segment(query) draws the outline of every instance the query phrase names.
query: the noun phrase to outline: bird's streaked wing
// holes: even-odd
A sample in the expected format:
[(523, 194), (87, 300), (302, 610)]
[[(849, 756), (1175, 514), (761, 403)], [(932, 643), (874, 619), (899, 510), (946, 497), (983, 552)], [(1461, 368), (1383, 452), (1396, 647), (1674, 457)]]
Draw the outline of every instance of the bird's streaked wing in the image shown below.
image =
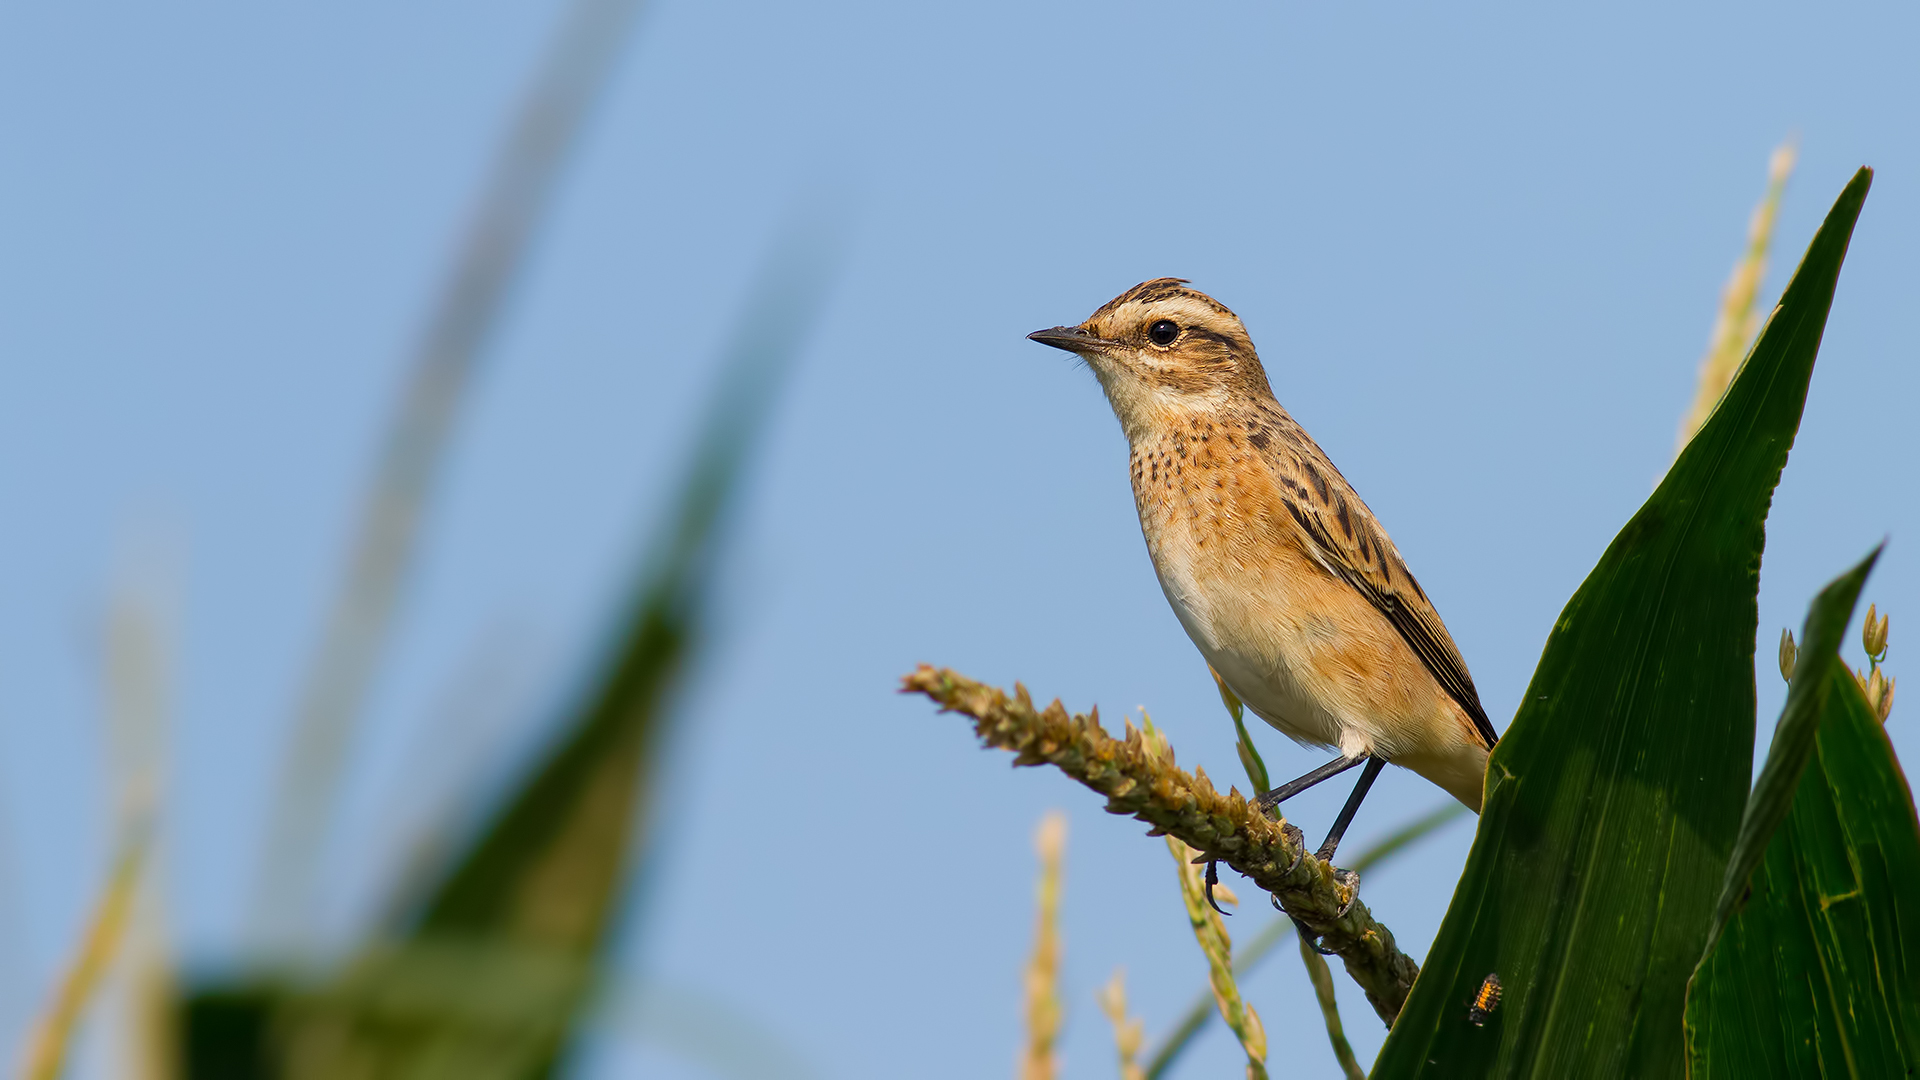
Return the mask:
[(1267, 418), (1272, 431), (1249, 432), (1249, 439), (1263, 451), (1289, 513), (1308, 539), (1312, 554), (1331, 573), (1353, 587), (1389, 620), (1445, 691), (1463, 709), (1488, 747), (1493, 747), (1498, 738), (1482, 706), (1465, 663), (1438, 614), (1373, 515), (1320, 448), (1283, 409), (1275, 408)]

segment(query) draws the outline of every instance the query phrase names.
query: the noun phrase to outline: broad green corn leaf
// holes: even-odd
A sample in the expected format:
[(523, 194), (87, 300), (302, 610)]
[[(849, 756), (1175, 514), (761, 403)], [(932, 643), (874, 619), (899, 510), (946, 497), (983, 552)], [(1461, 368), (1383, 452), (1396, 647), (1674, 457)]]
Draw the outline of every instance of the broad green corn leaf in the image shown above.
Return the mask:
[(1802, 647), (1768, 757), (1747, 801), (1737, 842), (1727, 868), (1707, 938), (1706, 950), (1709, 954), (1741, 898), (1753, 870), (1761, 861), (1775, 829), (1788, 812), (1806, 764), (1814, 752), (1815, 738), (1826, 704), (1829, 672), (1841, 668), (1838, 649), (1865, 580), (1880, 555), (1878, 547), (1857, 566), (1828, 585), (1813, 602), (1802, 631)]
[(1690, 1075), (1696, 1080), (1745, 1080), (1752, 1077), (1867, 1078), (1911, 1076), (1920, 1070), (1920, 832), (1911, 793), (1885, 732), (1850, 675), (1837, 662), (1827, 666), (1814, 751), (1795, 788), (1790, 811), (1774, 833), (1732, 916), (1694, 976), (1686, 1013)]
[[(1792, 444), (1841, 263), (1871, 178), (1862, 169), (1839, 197), (1733, 384), (1649, 500), (1626, 525), (1556, 621), (1519, 711), (1491, 759), (1483, 813), (1472, 851), (1438, 938), (1376, 1065), (1375, 1077), (1678, 1077), (1684, 1070), (1682, 1023), (1685, 987), (1702, 948), (1748, 792), (1754, 731), (1758, 570), (1770, 497)], [(1504, 1002), (1481, 1027), (1467, 1021), (1467, 1001), (1490, 972), (1505, 984)]]

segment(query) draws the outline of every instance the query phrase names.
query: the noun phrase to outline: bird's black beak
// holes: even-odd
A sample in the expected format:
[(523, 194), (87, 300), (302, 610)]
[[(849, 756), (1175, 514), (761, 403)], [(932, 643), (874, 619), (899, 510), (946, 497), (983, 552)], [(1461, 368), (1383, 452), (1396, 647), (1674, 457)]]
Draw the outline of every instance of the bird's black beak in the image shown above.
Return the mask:
[(1028, 335), (1029, 340), (1070, 352), (1081, 353), (1098, 351), (1113, 344), (1097, 338), (1079, 327), (1059, 326), (1036, 331)]

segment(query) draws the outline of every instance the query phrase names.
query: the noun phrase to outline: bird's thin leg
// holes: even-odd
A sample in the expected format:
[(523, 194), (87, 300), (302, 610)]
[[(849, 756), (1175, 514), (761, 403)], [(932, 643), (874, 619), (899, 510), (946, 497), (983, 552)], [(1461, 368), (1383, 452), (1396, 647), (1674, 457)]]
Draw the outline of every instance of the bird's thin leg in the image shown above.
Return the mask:
[[(1262, 794), (1255, 804), (1263, 814), (1283, 801), (1324, 781), (1363, 764), (1367, 766), (1359, 783), (1336, 821), (1333, 832), (1323, 846), (1319, 857), (1324, 859), (1330, 856), (1358, 808), (1360, 802), (1385, 763), (1382, 759), (1363, 756), (1354, 758), (1340, 757), (1297, 778)], [(1209, 903), (1213, 903), (1212, 886), (1217, 871), (1209, 859), (1206, 895)]]
[(1386, 763), (1381, 757), (1369, 757), (1359, 780), (1336, 819), (1327, 837), (1315, 855), (1323, 861), (1330, 861), (1350, 823), (1369, 790)]
[(1283, 801), (1332, 777), (1367, 762), (1369, 758), (1363, 756), (1350, 758), (1344, 757), (1338, 758), (1294, 780), (1288, 782), (1262, 794), (1257, 801), (1258, 808), (1264, 813)]

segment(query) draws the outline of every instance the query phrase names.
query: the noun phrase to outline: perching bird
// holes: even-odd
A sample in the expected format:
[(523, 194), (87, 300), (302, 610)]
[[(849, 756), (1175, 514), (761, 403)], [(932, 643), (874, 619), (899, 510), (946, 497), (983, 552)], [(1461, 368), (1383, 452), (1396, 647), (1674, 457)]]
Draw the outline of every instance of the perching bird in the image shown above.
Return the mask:
[(1265, 808), (1364, 762), (1362, 775), (1317, 855), (1329, 860), (1373, 781), (1387, 761), (1412, 769), (1478, 813), (1489, 752), (1497, 739), (1461, 655), (1431, 604), (1375, 518), (1320, 448), (1278, 403), (1244, 325), (1229, 309), (1177, 278), (1139, 284), (1106, 304), (1080, 325), (1036, 331), (1030, 339), (1081, 355), (1099, 380), (1131, 446), (1131, 477), (1143, 533), (1163, 590), (1189, 636), (1224, 682), (1257, 716), (1300, 743), (1338, 749), (1336, 760), (1261, 796)]

